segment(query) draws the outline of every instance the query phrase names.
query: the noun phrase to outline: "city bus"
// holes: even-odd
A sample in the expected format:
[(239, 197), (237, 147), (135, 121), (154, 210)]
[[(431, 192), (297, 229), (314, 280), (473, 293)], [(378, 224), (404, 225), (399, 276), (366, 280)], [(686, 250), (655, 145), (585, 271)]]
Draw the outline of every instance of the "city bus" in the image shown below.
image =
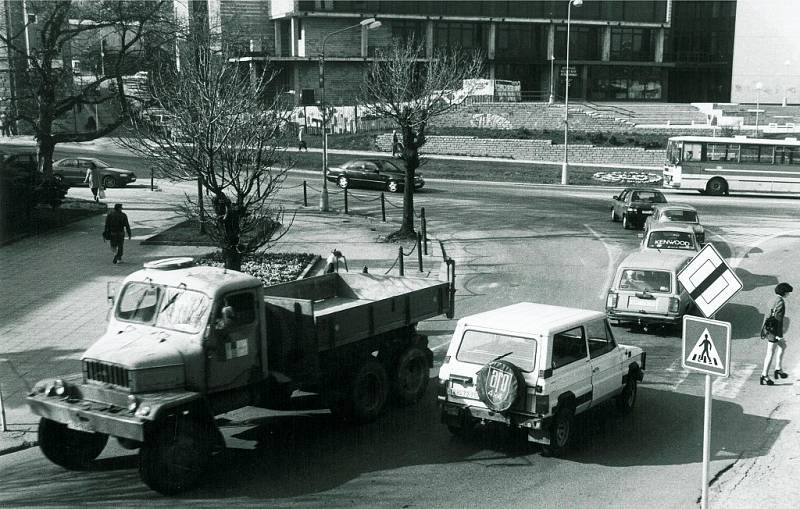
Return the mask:
[(775, 139), (748, 138), (743, 136), (727, 137), (678, 136), (669, 138), (667, 149), (667, 161), (663, 173), (663, 186), (682, 189), (694, 189), (709, 195), (726, 195), (730, 192), (800, 192), (800, 142), (797, 138)]

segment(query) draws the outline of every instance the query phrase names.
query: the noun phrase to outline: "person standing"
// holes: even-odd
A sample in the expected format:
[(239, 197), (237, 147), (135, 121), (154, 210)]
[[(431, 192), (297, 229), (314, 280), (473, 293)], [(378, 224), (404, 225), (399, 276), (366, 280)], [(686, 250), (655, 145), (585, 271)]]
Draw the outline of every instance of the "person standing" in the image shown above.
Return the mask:
[(760, 379), (760, 385), (774, 385), (774, 381), (767, 375), (774, 356), (775, 362), (774, 379), (784, 379), (788, 377), (787, 373), (783, 371), (781, 366), (783, 354), (786, 348), (786, 343), (784, 335), (785, 299), (793, 290), (792, 286), (785, 282), (781, 282), (776, 286), (774, 291), (778, 296), (771, 308), (769, 316), (774, 317), (775, 321), (774, 336), (774, 340), (770, 340), (768, 335), (767, 349), (763, 367)]
[(87, 169), (85, 178), (83, 183), (88, 183), (92, 193), (95, 201), (99, 201), (98, 193), (101, 184), (100, 180), (100, 176), (98, 170), (90, 166)]
[(111, 248), (116, 250), (112, 263), (116, 264), (120, 262), (123, 255), (124, 235), (126, 230), (129, 241), (131, 238), (131, 230), (127, 215), (122, 212), (122, 204), (116, 203), (112, 211), (106, 216), (105, 231), (110, 241)]
[(304, 128), (305, 127), (301, 126), (298, 129), (298, 151), (302, 151), (304, 148), (306, 152), (308, 151), (306, 141), (305, 143), (304, 136)]
[(398, 148), (398, 144), (399, 144), (397, 132), (396, 130), (393, 130), (392, 139), (392, 157), (395, 157), (399, 149)]
[(0, 131), (3, 136), (10, 136), (10, 130), (9, 128), (10, 124), (10, 120), (5, 112), (1, 112), (0, 115)]

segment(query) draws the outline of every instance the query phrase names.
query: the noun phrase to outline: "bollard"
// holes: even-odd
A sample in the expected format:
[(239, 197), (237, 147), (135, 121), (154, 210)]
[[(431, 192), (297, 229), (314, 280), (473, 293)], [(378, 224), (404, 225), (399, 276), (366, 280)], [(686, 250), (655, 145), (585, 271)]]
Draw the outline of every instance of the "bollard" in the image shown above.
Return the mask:
[(345, 187), (344, 190), (344, 206), (345, 214), (348, 214), (348, 188)]
[(423, 260), (422, 245), (421, 247), (422, 241), (422, 234), (418, 232), (417, 233), (417, 247), (419, 271), (422, 272), (423, 270)]
[(400, 276), (404, 276), (404, 259), (403, 248), (399, 246), (399, 252), (398, 256), (399, 262), (399, 272)]
[(369, 273), (368, 269), (369, 268), (365, 265), (362, 270), (363, 275), (364, 274), (368, 274)]
[[(0, 428), (3, 432), (7, 432), (8, 430), (6, 419), (5, 409), (2, 392), (2, 385), (0, 382)], [(0, 359), (0, 362), (7, 362), (7, 359)]]
[(383, 191), (380, 196), (381, 205), (382, 219), (383, 222), (386, 222), (386, 218), (385, 197)]
[(304, 179), (303, 184), (303, 198), (304, 206), (306, 207), (308, 206), (307, 193), (307, 183)]
[(421, 209), (421, 225), (422, 239), (424, 254), (428, 256), (428, 250), (427, 227), (427, 223), (425, 215), (425, 209), (423, 206)]
[(153, 191), (154, 191), (154, 170), (151, 166), (150, 190)]

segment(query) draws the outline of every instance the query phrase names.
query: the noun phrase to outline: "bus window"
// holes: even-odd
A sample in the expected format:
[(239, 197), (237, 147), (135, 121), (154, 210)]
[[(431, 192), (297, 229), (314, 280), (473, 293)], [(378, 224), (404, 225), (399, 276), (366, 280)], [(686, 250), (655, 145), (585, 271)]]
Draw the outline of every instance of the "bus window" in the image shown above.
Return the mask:
[(685, 143), (683, 149), (683, 161), (700, 161), (702, 157), (702, 144), (696, 143)]
[(754, 145), (749, 146), (745, 145), (741, 147), (740, 154), (740, 162), (745, 163), (757, 163), (759, 160), (759, 147)]
[(732, 144), (728, 146), (726, 158), (727, 161), (739, 162), (739, 154), (740, 146)]
[(707, 146), (707, 161), (724, 161), (726, 158), (727, 144), (715, 143), (709, 143)]
[(773, 164), (774, 158), (774, 153), (775, 147), (771, 146), (759, 146), (759, 162), (763, 164)]

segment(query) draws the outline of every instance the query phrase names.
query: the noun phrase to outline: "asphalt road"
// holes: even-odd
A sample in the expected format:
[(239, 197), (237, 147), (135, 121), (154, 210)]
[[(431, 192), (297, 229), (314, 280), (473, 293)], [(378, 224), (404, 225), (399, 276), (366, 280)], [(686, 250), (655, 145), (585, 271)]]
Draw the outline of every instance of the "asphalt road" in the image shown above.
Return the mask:
[[(573, 452), (565, 459), (544, 458), (536, 445), (528, 445), (503, 430), (488, 429), (465, 441), (453, 438), (439, 421), (433, 391), (418, 406), (392, 409), (376, 423), (356, 428), (338, 427), (324, 412), (252, 413), (222, 422), (228, 448), (215, 462), (202, 487), (176, 499), (165, 499), (142, 486), (136, 470), (137, 455), (112, 444), (89, 472), (67, 472), (47, 462), (36, 448), (0, 458), (0, 505), (87, 505), (212, 506), (240, 504), (279, 507), (468, 507), (642, 507), (691, 507), (699, 496), (703, 414), (702, 375), (686, 373), (680, 366), (681, 344), (678, 330), (658, 330), (647, 333), (614, 327), (617, 342), (640, 346), (648, 352), (647, 370), (634, 414), (624, 419), (608, 404), (579, 419), (579, 432)], [(457, 317), (524, 300), (603, 310), (610, 275), (619, 260), (639, 244), (637, 234), (609, 221), (611, 190), (431, 182), (416, 198), (417, 205), (426, 207), (429, 235), (441, 241), (458, 263)], [(800, 211), (800, 200), (774, 197), (743, 196), (724, 198), (672, 193), (668, 199), (697, 205), (710, 240), (736, 269), (746, 288), (716, 316), (733, 324), (733, 377), (716, 380), (712, 436), (712, 477), (738, 459), (765, 454), (786, 422), (763, 420), (779, 404), (780, 393), (757, 386), (763, 347), (756, 336), (775, 284), (798, 273), (796, 217)], [(438, 366), (455, 322), (439, 318), (420, 326), (429, 333)], [(376, 202), (351, 200), (356, 211), (375, 213)], [(786, 361), (789, 370), (799, 363), (797, 353), (789, 350)], [(371, 200), (377, 192), (356, 190), (353, 194)]]

